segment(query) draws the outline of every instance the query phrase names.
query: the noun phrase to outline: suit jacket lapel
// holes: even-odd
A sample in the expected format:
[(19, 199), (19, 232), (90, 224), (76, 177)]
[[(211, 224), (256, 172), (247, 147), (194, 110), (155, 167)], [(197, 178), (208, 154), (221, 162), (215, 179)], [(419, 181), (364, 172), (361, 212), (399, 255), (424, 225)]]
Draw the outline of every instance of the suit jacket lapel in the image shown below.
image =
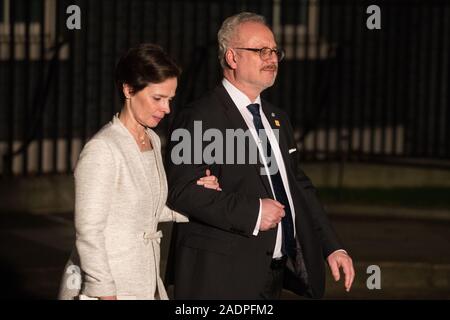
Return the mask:
[[(246, 123), (238, 109), (222, 84), (218, 85), (214, 91), (218, 99), (221, 103), (225, 110), (225, 112), (228, 118), (233, 125), (233, 129), (242, 129), (245, 131), (249, 129)], [(255, 164), (248, 164), (253, 167), (257, 174), (260, 178), (266, 190), (267, 194), (272, 195), (269, 181), (267, 176), (261, 174), (262, 164), (259, 163)]]
[(279, 134), (278, 141), (279, 146), (281, 153), (287, 172), (290, 172), (289, 159), (290, 161), (289, 148), (287, 144), (287, 139), (285, 130), (283, 130), (283, 125), (285, 125), (278, 115), (276, 111), (271, 106), (271, 105), (264, 101), (262, 101), (262, 108), (270, 125), (273, 130), (277, 130)]
[(166, 176), (165, 173), (162, 161), (160, 141), (156, 133), (152, 129), (147, 129), (147, 131), (150, 136), (155, 154), (157, 169), (159, 177), (160, 189), (159, 198), (155, 199), (157, 204), (157, 208), (156, 212), (162, 212), (163, 208), (165, 205), (165, 200), (167, 196), (167, 189), (168, 189)]
[[(123, 148), (123, 154), (124, 156), (130, 164), (137, 163), (137, 166), (131, 165), (127, 166), (133, 175), (133, 179), (140, 190), (146, 194), (151, 195), (151, 191), (149, 178), (145, 169), (141, 153), (134, 139), (131, 134), (120, 121), (116, 115), (113, 120), (113, 125), (120, 131), (122, 139), (120, 144)], [(146, 179), (142, 179), (143, 176)]]
[(238, 109), (222, 84), (218, 85), (214, 91), (220, 102), (221, 102), (230, 121), (233, 123), (234, 129), (239, 129), (248, 130), (248, 127)]

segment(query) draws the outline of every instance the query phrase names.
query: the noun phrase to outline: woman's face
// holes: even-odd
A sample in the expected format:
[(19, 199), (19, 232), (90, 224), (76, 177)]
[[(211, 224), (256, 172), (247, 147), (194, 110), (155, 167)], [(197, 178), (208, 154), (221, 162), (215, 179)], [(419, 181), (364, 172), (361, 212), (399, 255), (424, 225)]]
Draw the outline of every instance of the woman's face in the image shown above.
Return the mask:
[(166, 114), (170, 114), (170, 102), (175, 95), (177, 84), (177, 78), (170, 78), (160, 83), (156, 84), (151, 83), (145, 88), (134, 94), (129, 93), (129, 88), (126, 84), (124, 90), (125, 95), (130, 97), (130, 110), (135, 120), (141, 125), (152, 128), (156, 127)]

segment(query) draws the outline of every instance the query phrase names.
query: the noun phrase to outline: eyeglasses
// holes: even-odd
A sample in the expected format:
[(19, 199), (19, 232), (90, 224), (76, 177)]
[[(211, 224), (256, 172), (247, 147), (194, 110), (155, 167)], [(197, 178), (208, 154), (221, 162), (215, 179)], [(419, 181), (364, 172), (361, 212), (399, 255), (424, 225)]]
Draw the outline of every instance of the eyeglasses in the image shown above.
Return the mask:
[(276, 54), (278, 62), (282, 61), (285, 56), (285, 52), (281, 49), (277, 48), (273, 49), (266, 47), (262, 47), (264, 48), (233, 48), (235, 49), (246, 50), (256, 52), (258, 52), (262, 60), (266, 60), (270, 59), (273, 51)]

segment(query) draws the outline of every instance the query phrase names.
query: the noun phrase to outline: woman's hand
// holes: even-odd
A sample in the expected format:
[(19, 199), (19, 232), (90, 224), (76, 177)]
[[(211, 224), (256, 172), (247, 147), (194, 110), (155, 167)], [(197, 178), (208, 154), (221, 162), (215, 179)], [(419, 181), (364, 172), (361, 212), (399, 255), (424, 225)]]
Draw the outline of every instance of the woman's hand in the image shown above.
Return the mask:
[(98, 297), (99, 300), (117, 300), (117, 296), (101, 296), (103, 297)]
[(206, 188), (213, 189), (213, 190), (222, 191), (222, 189), (220, 187), (217, 177), (216, 178), (213, 174), (212, 176), (211, 173), (209, 169), (206, 169), (206, 176), (203, 177), (198, 180), (197, 181), (197, 185), (202, 185)]

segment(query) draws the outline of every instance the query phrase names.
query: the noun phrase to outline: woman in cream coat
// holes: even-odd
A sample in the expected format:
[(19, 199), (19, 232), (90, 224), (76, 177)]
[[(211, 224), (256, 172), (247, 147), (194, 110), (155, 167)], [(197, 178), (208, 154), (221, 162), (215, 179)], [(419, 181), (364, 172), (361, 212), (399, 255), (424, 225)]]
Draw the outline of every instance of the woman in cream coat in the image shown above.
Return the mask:
[[(145, 44), (129, 50), (120, 60), (116, 68), (116, 80), (123, 109), (87, 143), (82, 151), (75, 170), (75, 214), (76, 244), (65, 270), (60, 288), (59, 299), (168, 299), (160, 274), (160, 242), (163, 234), (157, 230), (158, 223), (164, 221), (187, 222), (187, 217), (173, 211), (166, 206), (167, 190), (167, 182), (162, 161), (160, 140), (158, 136), (151, 128), (156, 127), (161, 119), (170, 112), (169, 102), (174, 96), (180, 71), (176, 65), (158, 46)], [(206, 176), (198, 180), (199, 187), (206, 187), (220, 191), (217, 179), (206, 171)]]

